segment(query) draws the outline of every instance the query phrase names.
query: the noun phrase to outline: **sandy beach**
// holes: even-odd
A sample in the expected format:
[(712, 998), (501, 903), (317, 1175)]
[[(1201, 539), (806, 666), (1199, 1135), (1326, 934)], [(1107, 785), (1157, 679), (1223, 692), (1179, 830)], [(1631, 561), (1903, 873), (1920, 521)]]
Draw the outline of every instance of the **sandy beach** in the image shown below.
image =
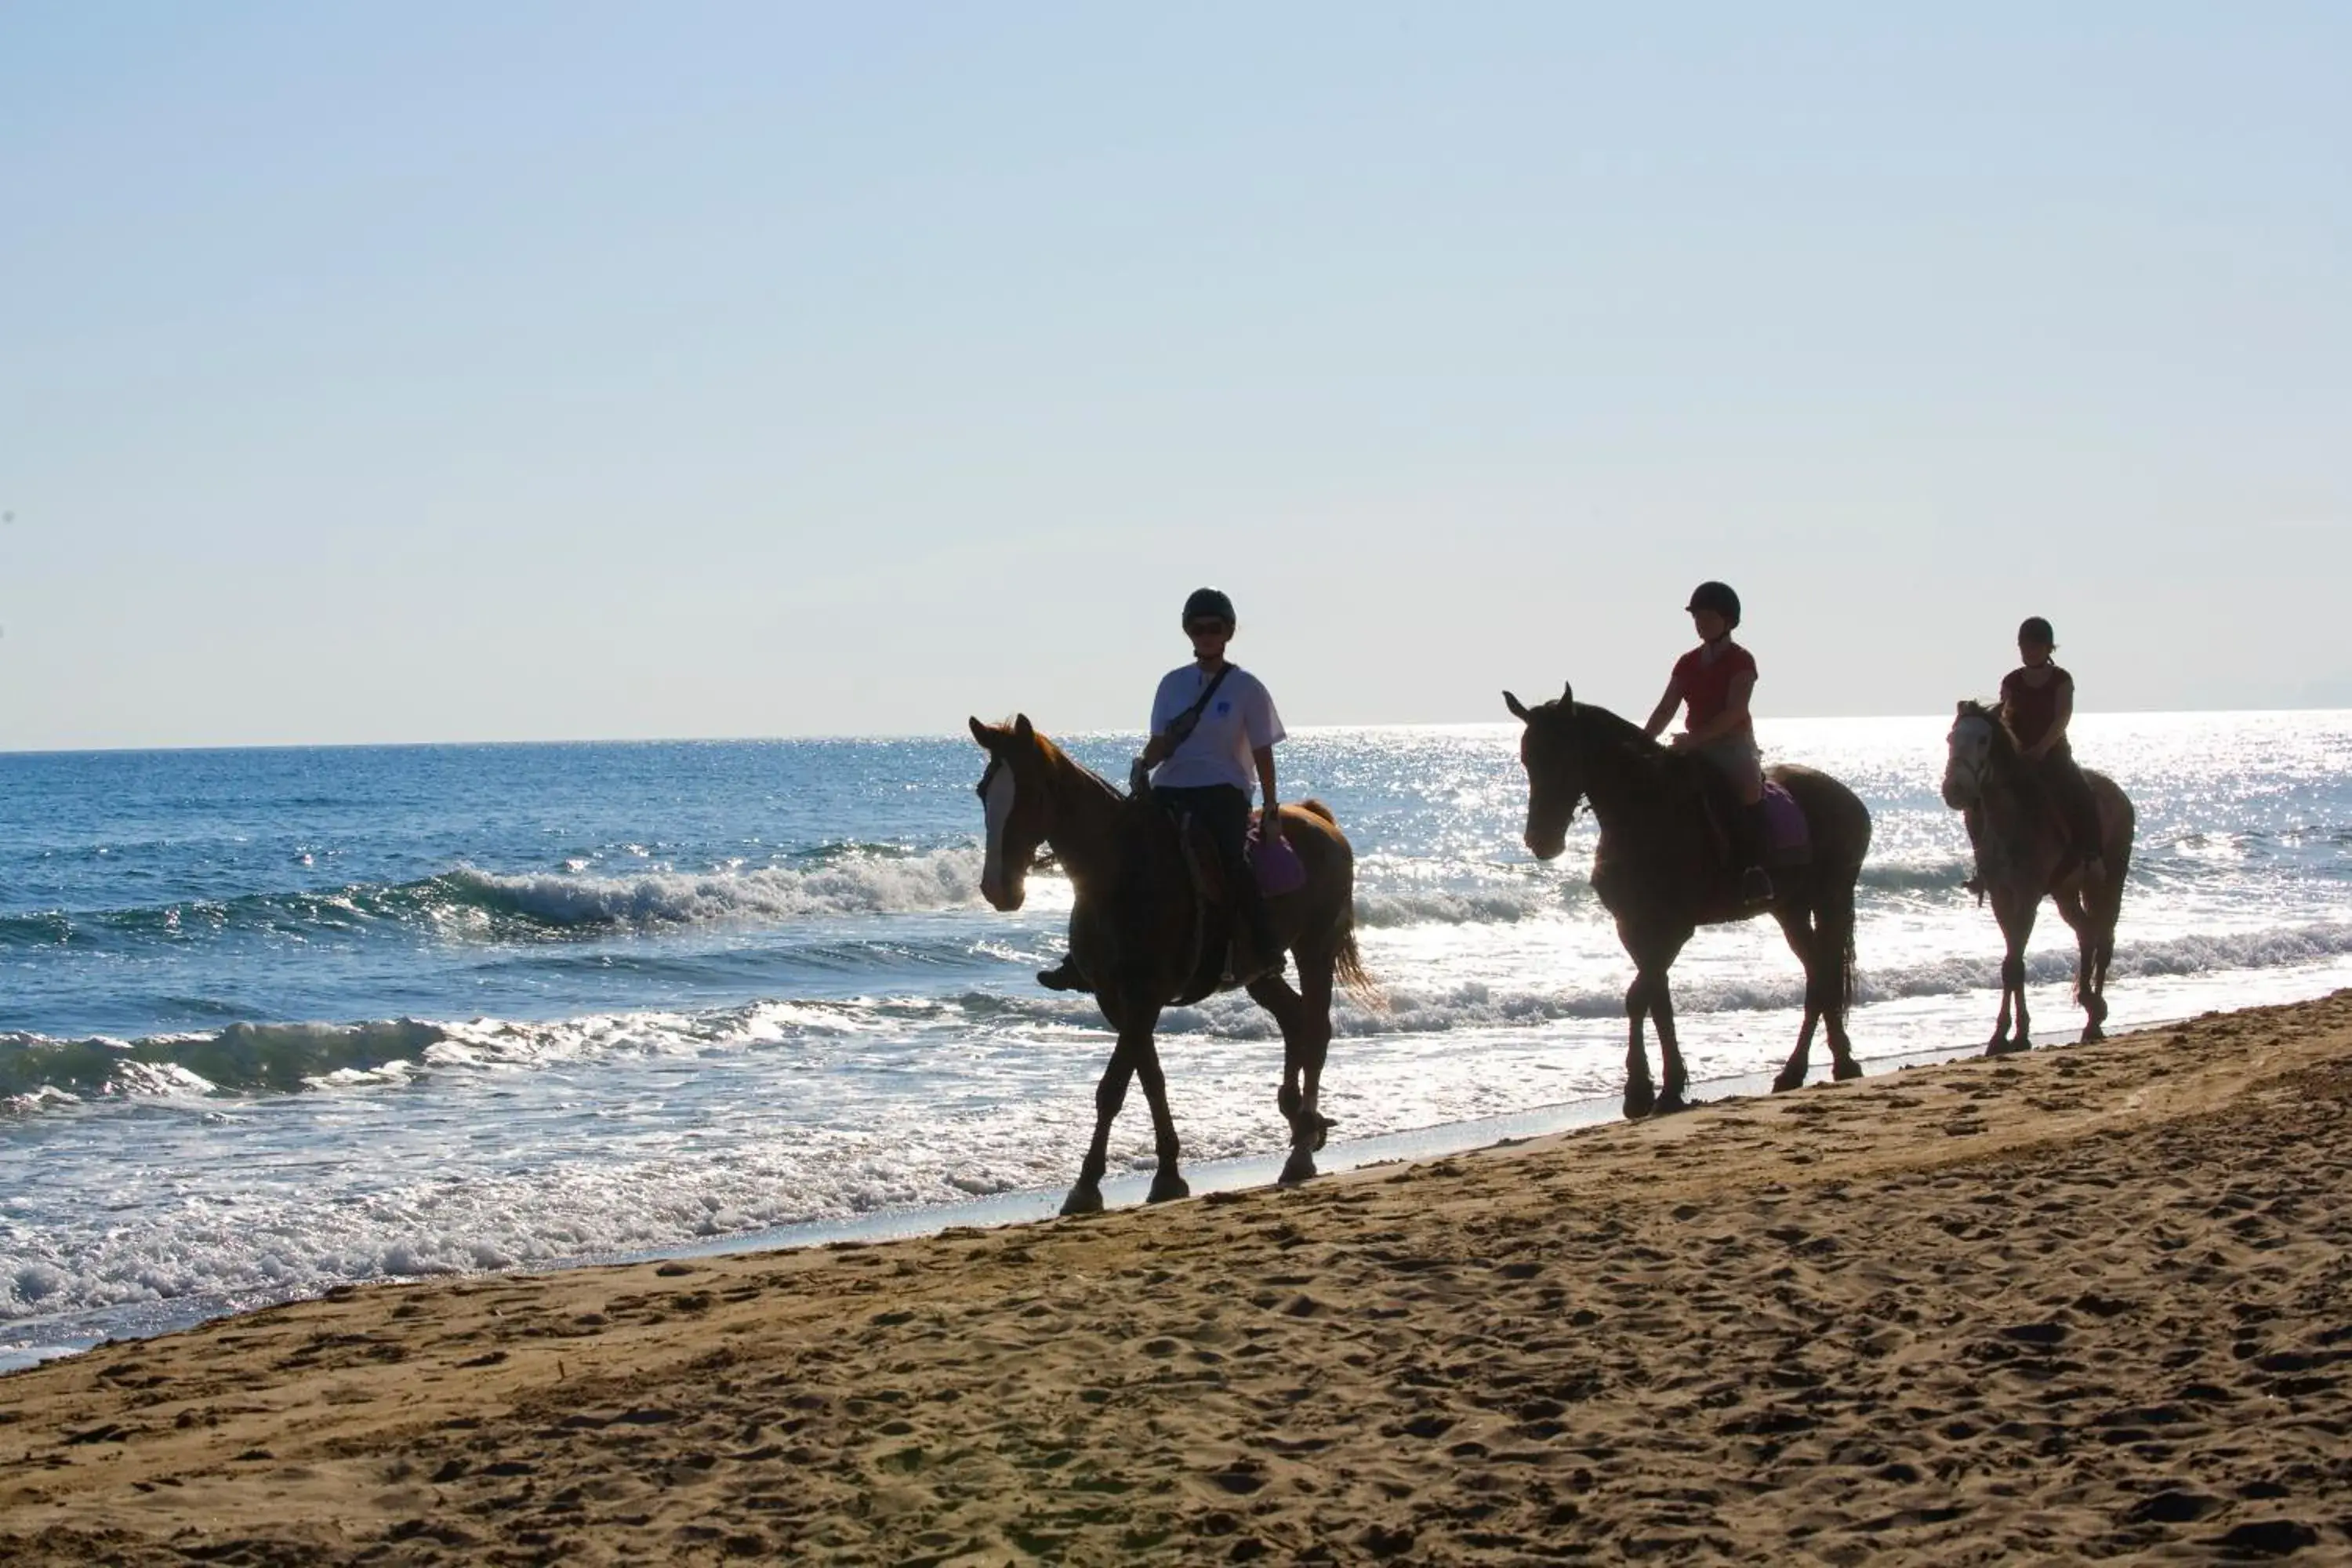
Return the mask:
[(1959, 1563), (2352, 1557), (2352, 992), (2307, 1004), (2225, 1015), (2090, 1046), (1937, 1066), (1415, 1164), (1102, 1216), (881, 1245), (356, 1289), (26, 1372), (0, 1381), (0, 1556), (26, 1563), (650, 1562), (768, 1557), (850, 1563), (1506, 1563), (1560, 1560)]

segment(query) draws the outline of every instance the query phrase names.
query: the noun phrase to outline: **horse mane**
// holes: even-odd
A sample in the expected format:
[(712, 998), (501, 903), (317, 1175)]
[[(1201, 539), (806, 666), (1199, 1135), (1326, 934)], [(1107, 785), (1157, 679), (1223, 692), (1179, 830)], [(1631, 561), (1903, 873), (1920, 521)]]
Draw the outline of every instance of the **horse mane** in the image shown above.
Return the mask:
[(1962, 700), (1958, 705), (1958, 717), (1979, 719), (1987, 722), (1990, 730), (1992, 752), (1997, 764), (2006, 771), (2014, 771), (2023, 763), (2021, 748), (2008, 722), (2005, 712), (1998, 704), (1989, 704), (1974, 700)]
[[(1045, 732), (1032, 726), (1032, 733), (1042, 757), (1049, 769), (1072, 774), (1095, 785), (1106, 793), (1121, 799), (1126, 799), (1124, 792), (1118, 789), (1101, 775), (1072, 756)], [(1007, 721), (1006, 727), (1010, 729), (1013, 721)]]
[(1589, 702), (1570, 699), (1554, 698), (1535, 705), (1529, 711), (1532, 718), (1564, 719), (1580, 726), (1590, 724), (1601, 731), (1601, 743), (1622, 743), (1640, 751), (1663, 754), (1666, 749), (1643, 732), (1640, 727), (1611, 710)]
[(1623, 745), (1640, 753), (1663, 755), (1666, 749), (1630, 721), (1607, 709), (1585, 702), (1577, 702), (1576, 707), (1579, 723), (1594, 723), (1603, 732), (1606, 743)]
[(2030, 796), (2039, 796), (2044, 789), (2039, 773), (2025, 759), (2022, 750), (2000, 706), (1963, 699), (1958, 705), (1958, 717), (1980, 719), (1988, 723), (1990, 733), (1990, 763), (1992, 772), (2013, 790)]

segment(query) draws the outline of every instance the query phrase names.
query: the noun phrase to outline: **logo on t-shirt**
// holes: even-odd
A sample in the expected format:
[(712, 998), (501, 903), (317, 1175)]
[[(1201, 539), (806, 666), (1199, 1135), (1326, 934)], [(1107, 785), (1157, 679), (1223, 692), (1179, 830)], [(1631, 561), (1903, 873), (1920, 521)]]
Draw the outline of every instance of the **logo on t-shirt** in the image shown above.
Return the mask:
[(1231, 700), (1220, 700), (1214, 705), (1215, 710), (1220, 716), (1231, 713), (1232, 709)]

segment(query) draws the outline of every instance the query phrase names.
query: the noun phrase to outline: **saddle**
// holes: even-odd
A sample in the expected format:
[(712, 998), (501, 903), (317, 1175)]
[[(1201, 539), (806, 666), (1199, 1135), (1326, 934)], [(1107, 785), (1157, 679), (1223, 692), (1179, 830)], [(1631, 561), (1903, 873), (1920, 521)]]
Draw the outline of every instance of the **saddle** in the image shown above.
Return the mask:
[[(1214, 838), (1206, 827), (1173, 807), (1160, 807), (1174, 826), (1194, 897), (1194, 930), (1184, 971), (1188, 979), (1170, 1005), (1186, 1005), (1219, 990), (1238, 988), (1281, 968), (1281, 952), (1261, 954), (1247, 952)], [(1244, 853), (1264, 898), (1295, 890), (1304, 880), (1304, 868), (1285, 844), (1262, 851), (1258, 833), (1259, 813), (1254, 812)]]
[[(1799, 803), (1779, 782), (1767, 777), (1762, 793), (1765, 835), (1761, 861), (1769, 870), (1779, 871), (1809, 865), (1811, 848), (1809, 827)], [(1687, 761), (1694, 774), (1710, 840), (1717, 861), (1728, 878), (1736, 879), (1740, 814), (1744, 809), (1729, 779), (1718, 769), (1693, 757)]]

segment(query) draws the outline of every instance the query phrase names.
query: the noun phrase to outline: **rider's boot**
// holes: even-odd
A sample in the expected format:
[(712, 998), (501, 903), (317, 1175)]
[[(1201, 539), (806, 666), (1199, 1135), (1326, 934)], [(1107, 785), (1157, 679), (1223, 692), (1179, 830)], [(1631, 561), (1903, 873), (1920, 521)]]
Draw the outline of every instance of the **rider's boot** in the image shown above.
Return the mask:
[(1740, 890), (1742, 902), (1752, 907), (1772, 903), (1776, 894), (1771, 879), (1763, 864), (1767, 833), (1764, 803), (1759, 802), (1747, 805), (1739, 812), (1739, 850), (1743, 868)]
[(1067, 992), (1085, 992), (1092, 989), (1090, 981), (1079, 968), (1073, 953), (1066, 955), (1055, 967), (1038, 972), (1035, 977), (1039, 984), (1049, 990)]

